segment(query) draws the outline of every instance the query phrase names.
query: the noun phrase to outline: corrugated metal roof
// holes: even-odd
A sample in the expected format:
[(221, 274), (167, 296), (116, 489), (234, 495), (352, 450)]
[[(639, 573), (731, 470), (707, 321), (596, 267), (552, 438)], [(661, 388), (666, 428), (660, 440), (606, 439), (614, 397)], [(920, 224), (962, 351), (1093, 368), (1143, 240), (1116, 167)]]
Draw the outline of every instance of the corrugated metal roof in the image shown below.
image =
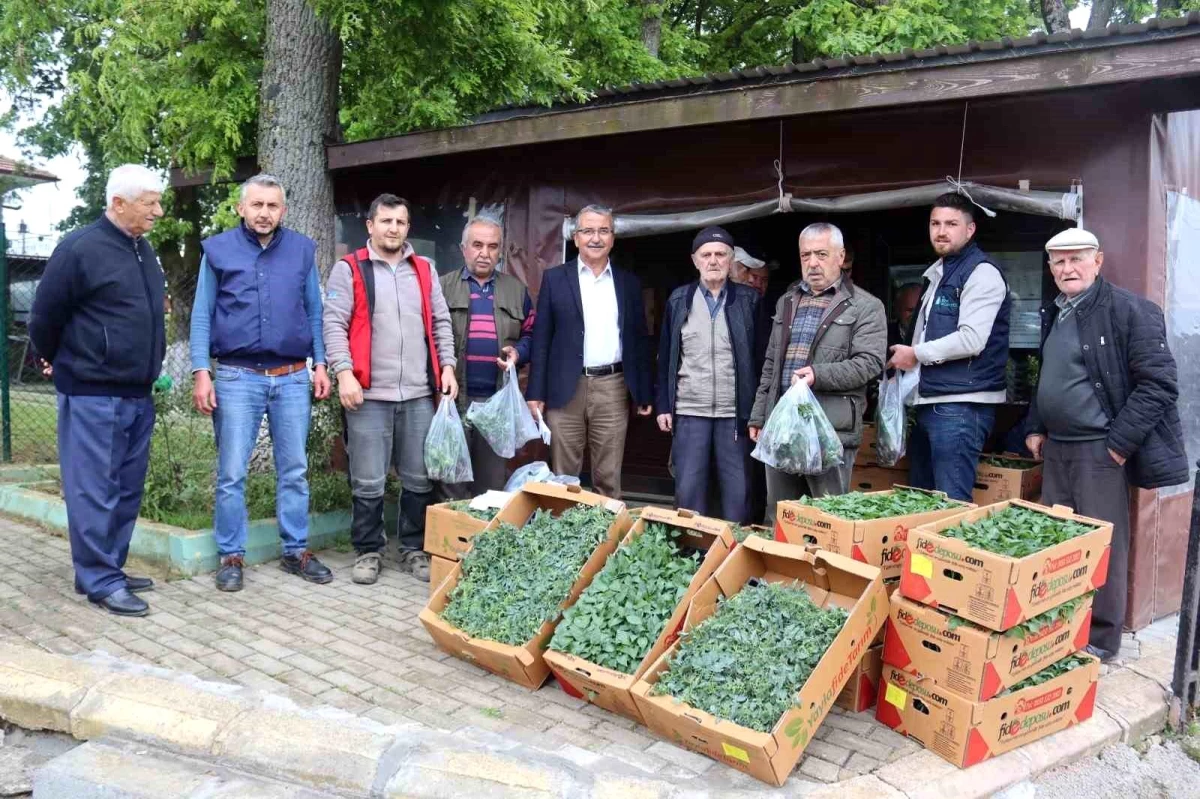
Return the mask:
[(1007, 60), (1055, 52), (1082, 51), (1167, 38), (1200, 35), (1200, 10), (1175, 18), (1155, 18), (1142, 23), (1109, 26), (1103, 29), (1084, 31), (1076, 29), (1051, 35), (1041, 32), (1025, 37), (939, 46), (920, 50), (906, 49), (898, 52), (853, 56), (777, 66), (764, 66), (614, 87), (607, 86), (595, 91), (590, 101), (556, 103), (549, 106), (505, 106), (475, 117), (473, 124), (624, 103), (778, 84), (829, 79), (875, 72), (924, 69), (963, 63)]

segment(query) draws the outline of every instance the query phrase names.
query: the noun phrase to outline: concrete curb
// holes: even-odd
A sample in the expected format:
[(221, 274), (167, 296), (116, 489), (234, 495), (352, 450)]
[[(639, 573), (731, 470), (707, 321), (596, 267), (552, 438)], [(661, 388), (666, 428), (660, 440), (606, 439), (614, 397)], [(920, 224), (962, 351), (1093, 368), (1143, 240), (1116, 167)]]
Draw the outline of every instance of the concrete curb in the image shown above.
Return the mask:
[[(130, 547), (130, 555), (162, 568), (171, 575), (188, 577), (215, 571), (218, 567), (218, 552), (211, 528), (192, 530), (140, 519), (136, 522)], [(45, 490), (45, 480), (0, 484), (0, 512), (61, 531), (68, 530), (65, 502)], [(245, 559), (247, 564), (259, 564), (278, 559), (281, 555), (278, 526), (274, 518), (253, 520), (249, 523)], [(338, 536), (349, 531), (351, 518), (349, 510), (309, 514), (309, 545), (314, 551), (330, 547)]]
[[(135, 741), (189, 757), (214, 760), (220, 765), (341, 795), (383, 797), (501, 796), (642, 797), (699, 797), (732, 794), (715, 790), (705, 775), (667, 782), (622, 761), (567, 745), (551, 750), (469, 726), (452, 735), (417, 724), (390, 727), (331, 708), (303, 709), (284, 698), (152, 667), (142, 667), (96, 655), (82, 661), (18, 645), (0, 649), (0, 717), (25, 728), (62, 731), (84, 740), (115, 738)], [(962, 771), (924, 749), (852, 780), (820, 787), (789, 783), (784, 793), (817, 797), (879, 797), (883, 799), (987, 796), (1057, 766), (1086, 757), (1119, 740), (1128, 743), (1160, 729), (1167, 709), (1164, 693), (1155, 681), (1123, 668), (1102, 679), (1094, 718), (1056, 735)]]

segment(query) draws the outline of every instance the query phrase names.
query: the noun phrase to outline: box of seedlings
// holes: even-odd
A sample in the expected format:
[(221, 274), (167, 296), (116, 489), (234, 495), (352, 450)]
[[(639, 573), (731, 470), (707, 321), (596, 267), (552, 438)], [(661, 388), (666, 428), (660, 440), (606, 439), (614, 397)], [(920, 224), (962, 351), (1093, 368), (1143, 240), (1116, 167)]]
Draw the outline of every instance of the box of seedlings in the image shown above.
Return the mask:
[(727, 522), (699, 516), (687, 510), (676, 511), (647, 506), (603, 568), (574, 604), (566, 609), (544, 657), (565, 693), (643, 723), (629, 689), (675, 638), (681, 627), (690, 599), (732, 551), (734, 544)]
[(550, 674), (543, 653), (564, 610), (583, 592), (632, 525), (624, 503), (570, 486), (534, 482), (515, 494), (481, 534), (476, 535), (471, 548), (435, 591), (418, 617), (439, 648), (530, 689), (537, 689)]
[(692, 598), (681, 635), (647, 670), (631, 691), (647, 725), (660, 736), (711, 757), (776, 787), (783, 784), (878, 633), (886, 617), (887, 599), (879, 569), (841, 556), (751, 536), (742, 542)]

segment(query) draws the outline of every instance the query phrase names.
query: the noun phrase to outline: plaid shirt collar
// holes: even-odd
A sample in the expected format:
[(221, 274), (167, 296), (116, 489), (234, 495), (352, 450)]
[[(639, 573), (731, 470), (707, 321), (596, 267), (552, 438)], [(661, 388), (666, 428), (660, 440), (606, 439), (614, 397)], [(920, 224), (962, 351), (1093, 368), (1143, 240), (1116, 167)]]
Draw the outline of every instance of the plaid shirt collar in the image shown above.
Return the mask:
[(1091, 296), (1096, 291), (1098, 283), (1094, 283), (1089, 288), (1073, 297), (1069, 297), (1061, 292), (1054, 301), (1059, 310), (1059, 318), (1064, 318), (1078, 310), (1079, 306)]
[(833, 295), (840, 287), (842, 283), (842, 278), (840, 277), (826, 289), (820, 292), (814, 292), (806, 281), (802, 280), (799, 285), (801, 293), (816, 297), (823, 296), (827, 294)]

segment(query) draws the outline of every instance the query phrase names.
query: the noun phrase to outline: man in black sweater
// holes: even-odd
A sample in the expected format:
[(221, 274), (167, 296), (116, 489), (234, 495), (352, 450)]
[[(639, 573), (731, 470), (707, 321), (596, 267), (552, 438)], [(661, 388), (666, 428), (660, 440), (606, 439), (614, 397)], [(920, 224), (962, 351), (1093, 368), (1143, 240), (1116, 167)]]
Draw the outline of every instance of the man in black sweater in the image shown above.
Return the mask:
[(164, 276), (152, 247), (144, 237), (161, 215), (162, 178), (143, 166), (130, 164), (113, 169), (106, 186), (107, 211), (97, 221), (66, 236), (53, 251), (37, 290), (28, 325), (31, 342), (40, 356), (50, 363), (57, 394), (58, 451), (77, 591), (116, 615), (145, 616), (150, 606), (134, 593), (152, 588), (152, 580), (126, 575), (123, 570), (142, 497), (155, 415), (151, 389), (160, 372), (165, 350), (164, 311)]
[(1036, 458), (1045, 458), (1042, 503), (1069, 505), (1079, 514), (1113, 523), (1107, 580), (1095, 598), (1088, 651), (1106, 661), (1118, 655), (1126, 609), (1130, 526), (1128, 499), (1130, 485), (1150, 489), (1185, 483), (1190, 475), (1176, 402), (1178, 395), (1176, 365), (1168, 347), (1162, 310), (1152, 302), (1106, 282), (1099, 274), (1104, 259), (1097, 238), (1085, 229), (1072, 228), (1058, 234), (1047, 243), (1050, 271), (1061, 294), (1042, 311), (1042, 367), (1029, 414), (1026, 445)]

